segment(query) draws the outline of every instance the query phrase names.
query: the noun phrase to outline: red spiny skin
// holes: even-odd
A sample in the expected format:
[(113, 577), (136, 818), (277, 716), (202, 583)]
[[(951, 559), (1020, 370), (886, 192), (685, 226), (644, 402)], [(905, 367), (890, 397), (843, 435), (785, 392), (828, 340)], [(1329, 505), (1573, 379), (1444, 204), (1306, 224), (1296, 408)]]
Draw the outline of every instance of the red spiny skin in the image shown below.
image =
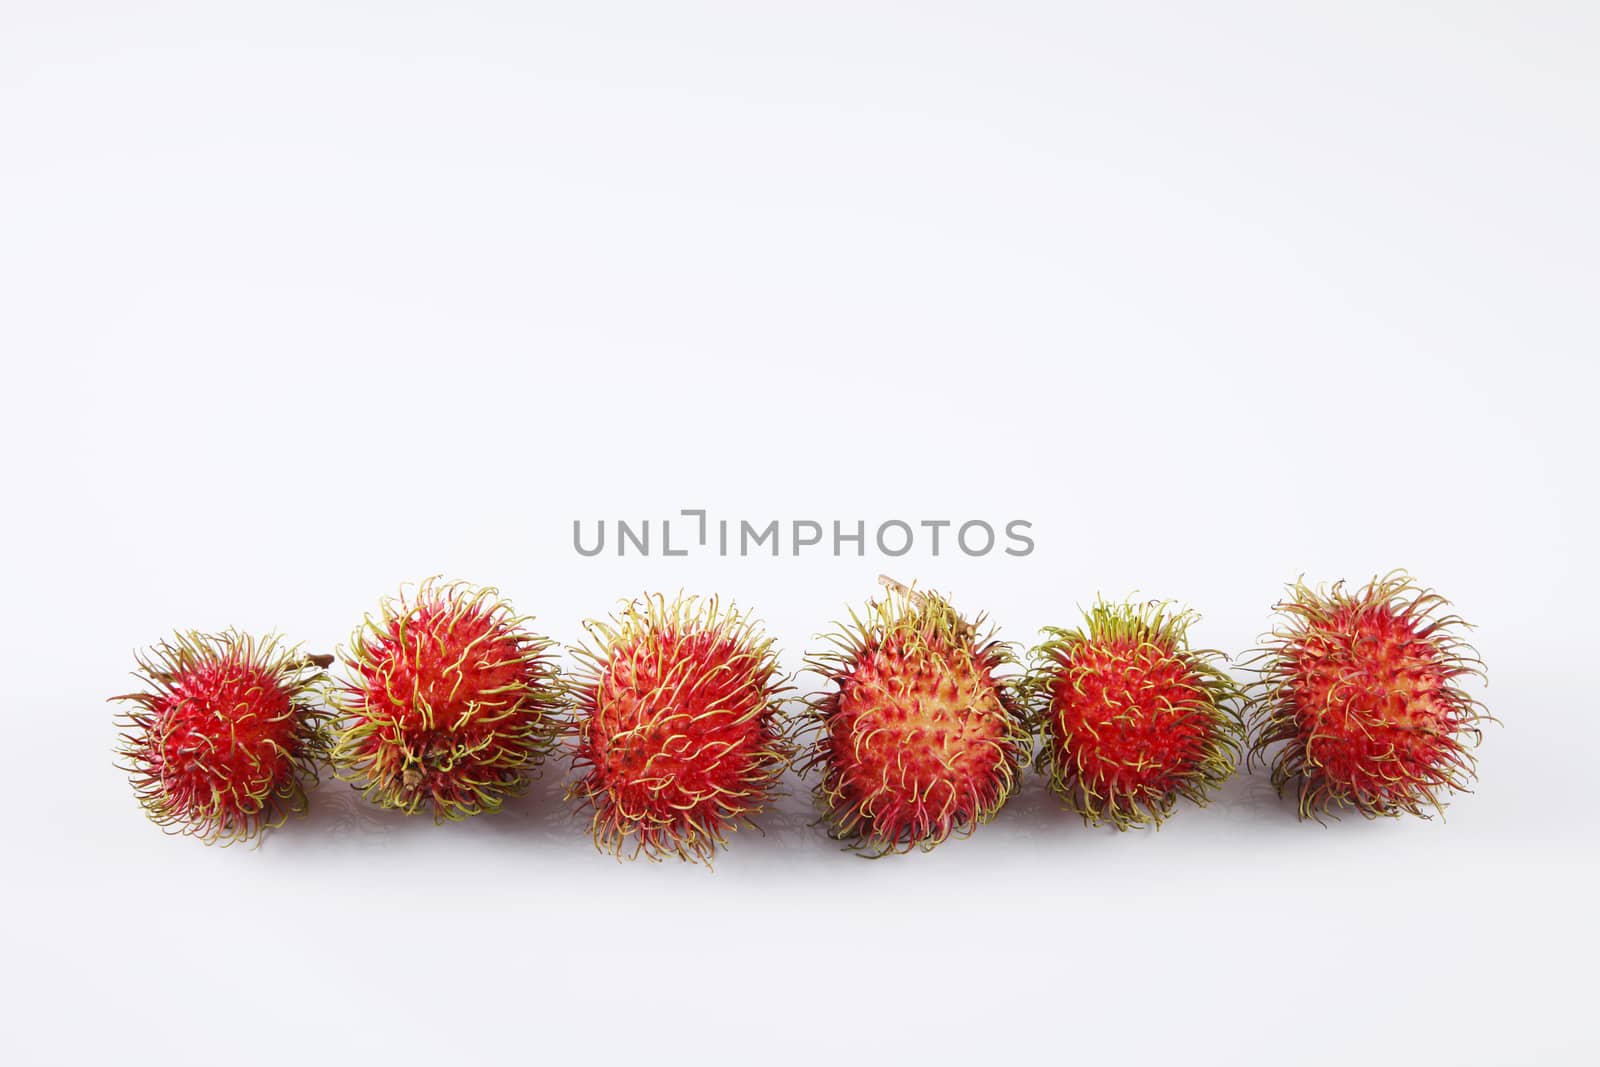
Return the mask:
[(1298, 586), (1295, 601), (1279, 606), (1295, 623), (1277, 635), (1259, 699), (1257, 751), (1272, 743), (1283, 743), (1272, 770), (1277, 784), (1300, 781), (1302, 815), (1313, 815), (1334, 804), (1353, 807), (1367, 815), (1426, 814), (1425, 808), (1440, 808), (1444, 791), (1466, 788), (1473, 772), (1468, 746), (1477, 742), (1479, 713), (1476, 703), (1455, 686), (1460, 676), (1479, 673), (1450, 631), (1460, 620), (1431, 618), (1430, 612), (1444, 601), (1412, 586), (1404, 576), (1390, 576), (1351, 597), (1338, 588), (1325, 597)]
[(292, 777), (292, 767), (287, 756), (295, 744), (296, 725), (290, 690), (261, 666), (235, 661), (203, 664), (173, 680), (174, 691), (160, 700), (156, 712), (160, 737), (150, 752), (168, 795), (179, 806), (192, 809), (208, 804), (216, 791), (225, 791), (234, 814), (241, 814), (241, 799), (271, 791)]
[(620, 856), (678, 857), (709, 863), (728, 831), (749, 820), (767, 803), (790, 753), (778, 715), (780, 686), (770, 645), (733, 612), (720, 616), (713, 601), (698, 609), (692, 599), (669, 605), (657, 600), (631, 606), (615, 627), (595, 626), (602, 649), (587, 655), (593, 669), (574, 688), (577, 707), (575, 766), (584, 773), (572, 793), (593, 809), (593, 831), (597, 845)]
[(1083, 648), (1063, 664), (1052, 688), (1052, 733), (1059, 742), (1072, 738), (1071, 773), (1088, 783), (1097, 794), (1110, 796), (1167, 795), (1184, 782), (1205, 756), (1211, 732), (1203, 719), (1184, 712), (1201, 680), (1175, 656), (1126, 641)]
[(1232, 774), (1237, 756), (1238, 723), (1230, 705), (1238, 690), (1210, 661), (1215, 654), (1188, 650), (1185, 634), (1191, 613), (1168, 613), (1164, 606), (1099, 604), (1089, 612), (1087, 624), (1081, 631), (1048, 631), (1054, 638), (1035, 652), (1041, 663), (1033, 685), (1043, 689), (1045, 743), (1038, 766), (1058, 792), (1092, 825), (1109, 818), (1120, 830), (1153, 821), (1159, 825), (1181, 796), (1205, 804), (1208, 792)]
[(809, 765), (824, 768), (817, 794), (836, 835), (873, 855), (934, 846), (954, 834), (965, 834), (994, 815), (1016, 787), (1027, 736), (1012, 708), (1009, 690), (994, 673), (1007, 661), (1004, 645), (993, 642), (979, 644), (943, 602), (930, 597), (919, 605), (898, 605), (876, 612), (875, 619), (847, 641), (849, 651), (815, 660), (814, 668), (832, 678), (835, 687), (813, 701), (821, 732)]
[(325, 753), (322, 714), (309, 700), (309, 689), (322, 678), (309, 659), (278, 650), (275, 636), (260, 642), (232, 631), (220, 635), (180, 634), (174, 643), (160, 645), (142, 662), (150, 691), (117, 698), (136, 707), (126, 716), (122, 752), (142, 802), (156, 822), (211, 841), (248, 839), (281, 822), (288, 813), (305, 810), (304, 780), (314, 780), (314, 761)]
[(347, 660), (349, 675), (335, 699), (345, 718), (333, 756), (346, 776), (365, 783), (365, 793), (378, 803), (410, 813), (426, 810), (442, 821), (499, 809), (504, 797), (524, 787), (528, 770), (547, 750), (552, 732), (554, 668), (547, 655), (550, 643), (527, 633), (491, 589), (424, 583), (413, 601), (387, 604), (381, 617), (357, 633)]

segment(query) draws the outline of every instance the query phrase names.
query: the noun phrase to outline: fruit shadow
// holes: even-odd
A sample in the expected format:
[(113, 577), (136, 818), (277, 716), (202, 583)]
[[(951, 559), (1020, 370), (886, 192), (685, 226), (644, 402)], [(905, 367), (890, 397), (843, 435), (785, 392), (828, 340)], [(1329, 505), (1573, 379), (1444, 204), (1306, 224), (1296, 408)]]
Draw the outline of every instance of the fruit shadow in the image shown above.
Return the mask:
[(1218, 837), (1305, 834), (1324, 829), (1338, 833), (1354, 826), (1360, 831), (1370, 829), (1363, 818), (1326, 819), (1323, 824), (1298, 818), (1296, 802), (1292, 789), (1280, 795), (1266, 772), (1250, 773), (1242, 766), (1214, 792), (1205, 807), (1182, 799), (1159, 825), (1153, 822), (1119, 831), (1109, 820), (1092, 825), (1052, 790), (1044, 776), (1028, 772), (1020, 788), (993, 822), (997, 831), (1018, 841), (1070, 848), (1075, 841), (1091, 849), (1111, 840), (1128, 841), (1174, 834)]
[(345, 844), (363, 842), (373, 846), (394, 838), (417, 838), (436, 833), (529, 837), (549, 846), (572, 840), (582, 843), (587, 824), (564, 798), (565, 786), (560, 768), (546, 767), (536, 771), (524, 791), (505, 798), (498, 812), (440, 824), (427, 812), (409, 814), (378, 805), (365, 797), (357, 786), (334, 779), (323, 779), (311, 793), (307, 816), (283, 829), (308, 837), (319, 837)]
[[(1076, 851), (1085, 856), (1161, 835), (1224, 837), (1315, 833), (1323, 829), (1337, 833), (1371, 831), (1365, 819), (1329, 820), (1324, 827), (1298, 820), (1293, 795), (1280, 797), (1265, 773), (1248, 774), (1241, 768), (1204, 808), (1182, 801), (1160, 830), (1152, 825), (1120, 832), (1108, 823), (1090, 827), (1053, 792), (1041, 775), (1026, 770), (1020, 787), (991, 823), (978, 827), (971, 840), (952, 840), (937, 849), (942, 856), (968, 852), (1059, 855)], [(507, 798), (498, 812), (440, 826), (427, 814), (409, 815), (375, 805), (348, 783), (325, 778), (312, 793), (309, 814), (278, 832), (346, 847), (387, 848), (417, 842), (434, 833), (525, 841), (541, 852), (617, 866), (616, 858), (595, 848), (589, 833), (589, 813), (567, 797), (571, 769), (555, 759), (541, 768), (523, 793)], [(789, 771), (781, 781), (779, 793), (755, 822), (729, 833), (713, 864), (716, 870), (780, 876), (798, 869), (845, 864), (880, 867), (830, 835), (812, 796), (812, 781)], [(892, 867), (916, 861), (921, 852), (885, 859)], [(672, 858), (659, 865), (639, 858), (638, 867), (687, 866)]]

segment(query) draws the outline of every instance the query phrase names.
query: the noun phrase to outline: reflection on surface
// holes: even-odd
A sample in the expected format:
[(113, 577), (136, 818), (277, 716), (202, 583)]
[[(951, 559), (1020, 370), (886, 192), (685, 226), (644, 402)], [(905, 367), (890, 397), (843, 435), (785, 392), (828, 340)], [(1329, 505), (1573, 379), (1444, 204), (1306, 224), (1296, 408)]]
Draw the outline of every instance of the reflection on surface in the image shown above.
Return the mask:
[[(312, 792), (309, 814), (276, 830), (272, 836), (298, 847), (320, 840), (340, 848), (387, 848), (444, 833), (457, 840), (516, 839), (550, 856), (612, 858), (595, 850), (588, 833), (588, 813), (566, 798), (566, 768), (559, 764), (546, 765), (521, 795), (508, 798), (499, 812), (439, 825), (427, 814), (406, 815), (368, 802), (353, 785), (326, 776)], [(1183, 801), (1158, 831), (1154, 826), (1120, 833), (1108, 824), (1090, 828), (1054, 794), (1040, 776), (1027, 772), (1021, 787), (991, 823), (979, 827), (971, 839), (953, 838), (938, 851), (1027, 842), (1032, 849), (1100, 848), (1107, 840), (1244, 833), (1258, 833), (1275, 825), (1285, 832), (1307, 831), (1296, 823), (1293, 799), (1280, 799), (1265, 773), (1237, 774), (1222, 787), (1206, 809)], [(830, 839), (813, 804), (810, 785), (791, 772), (782, 780), (782, 792), (761, 815), (757, 826), (743, 826), (728, 834), (728, 846), (717, 856), (717, 868), (858, 860), (842, 843)]]

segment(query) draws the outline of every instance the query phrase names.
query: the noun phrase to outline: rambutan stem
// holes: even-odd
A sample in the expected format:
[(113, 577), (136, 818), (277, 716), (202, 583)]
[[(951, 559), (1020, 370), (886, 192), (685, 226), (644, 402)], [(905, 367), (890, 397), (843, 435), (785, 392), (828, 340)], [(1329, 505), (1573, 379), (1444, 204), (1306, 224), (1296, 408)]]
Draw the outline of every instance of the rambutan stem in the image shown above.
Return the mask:
[[(928, 608), (928, 599), (925, 594), (886, 575), (880, 574), (878, 579), (881, 585), (893, 592), (906, 598), (918, 608), (924, 610)], [(962, 616), (951, 609), (956, 621), (956, 630), (969, 639), (975, 635), (977, 629)]]
[(878, 580), (880, 584), (891, 591), (911, 599), (920, 606), (924, 603), (924, 598), (921, 593), (886, 575), (880, 573)]

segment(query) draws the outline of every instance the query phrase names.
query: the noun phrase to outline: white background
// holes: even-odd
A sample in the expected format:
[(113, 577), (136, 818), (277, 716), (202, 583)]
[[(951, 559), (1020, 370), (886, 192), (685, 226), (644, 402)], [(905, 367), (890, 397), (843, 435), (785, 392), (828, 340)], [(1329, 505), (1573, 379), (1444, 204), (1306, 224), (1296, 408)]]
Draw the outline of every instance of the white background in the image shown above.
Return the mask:
[[(25, 1062), (791, 1062), (1560, 1063), (1592, 1057), (1596, 874), (1592, 404), (1600, 165), (1600, 10), (1588, 3), (1036, 4), (7, 3), (0, 5), (0, 346), (4, 356), (4, 715), (10, 855), (4, 886), (4, 1044)], [(1198, 641), (1239, 654), (1254, 642), (1287, 580), (1367, 577), (1399, 565), (1443, 591), (1472, 622), (1492, 676), (1479, 788), (1438, 820), (1299, 824), (1257, 774), (1152, 834), (1086, 830), (1033, 778), (996, 823), (930, 854), (866, 863), (814, 830), (802, 789), (707, 871), (602, 858), (566, 812), (558, 768), (501, 816), (441, 827), (371, 811), (340, 785), (258, 850), (207, 848), (149, 826), (113, 763), (110, 694), (127, 690), (132, 650), (180, 627), (272, 629), (329, 649), (400, 582), (436, 573), (495, 584), (560, 641), (642, 589), (718, 592), (758, 611), (795, 669), (811, 636), (869, 593), (880, 568), (945, 591), (1024, 642), (1101, 593), (1177, 597), (1204, 612)], [(689, 506), (737, 519), (1031, 518), (1039, 546), (1031, 558), (581, 560), (569, 546), (572, 519), (659, 518)]]

